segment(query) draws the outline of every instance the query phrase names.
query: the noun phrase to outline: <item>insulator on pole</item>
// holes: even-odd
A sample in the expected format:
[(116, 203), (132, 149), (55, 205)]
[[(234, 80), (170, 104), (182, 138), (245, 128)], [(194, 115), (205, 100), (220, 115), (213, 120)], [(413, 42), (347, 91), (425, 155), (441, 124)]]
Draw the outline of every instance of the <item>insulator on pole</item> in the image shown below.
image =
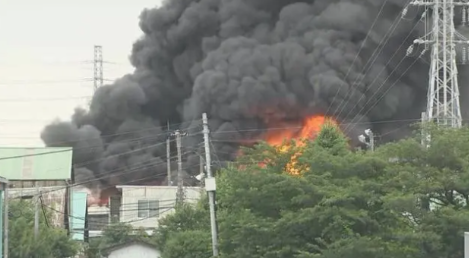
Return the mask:
[(406, 13), (407, 15), (408, 10), (408, 9), (409, 8), (405, 7), (402, 12), (401, 15), (402, 18), (405, 18)]
[(407, 50), (406, 55), (409, 56), (413, 53), (414, 47), (414, 45), (410, 45)]

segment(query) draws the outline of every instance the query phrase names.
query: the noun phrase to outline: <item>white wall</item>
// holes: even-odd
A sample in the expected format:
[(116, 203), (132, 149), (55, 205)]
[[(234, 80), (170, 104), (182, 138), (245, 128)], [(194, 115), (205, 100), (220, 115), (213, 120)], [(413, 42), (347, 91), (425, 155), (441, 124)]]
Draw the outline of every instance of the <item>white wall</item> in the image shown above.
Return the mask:
[(160, 252), (156, 250), (146, 246), (138, 244), (134, 244), (111, 252), (108, 258), (160, 258), (161, 256)]
[[(140, 227), (145, 228), (156, 228), (158, 225), (158, 220), (165, 216), (174, 212), (174, 208), (176, 199), (177, 187), (175, 186), (117, 186), (122, 189), (122, 203), (120, 217), (121, 222), (127, 222), (138, 228)], [(138, 218), (138, 200), (159, 200), (159, 216), (156, 217)], [(201, 191), (202, 191), (200, 187), (185, 187), (186, 201), (194, 203), (200, 198)]]

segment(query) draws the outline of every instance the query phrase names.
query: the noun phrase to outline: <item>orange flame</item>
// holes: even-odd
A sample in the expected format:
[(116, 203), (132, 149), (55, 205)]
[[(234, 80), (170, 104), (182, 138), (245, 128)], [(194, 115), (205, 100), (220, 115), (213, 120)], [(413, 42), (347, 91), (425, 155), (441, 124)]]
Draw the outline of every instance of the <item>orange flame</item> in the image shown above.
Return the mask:
[[(284, 128), (272, 129), (266, 133), (263, 137), (268, 144), (276, 148), (279, 153), (285, 153), (289, 151), (291, 147), (290, 144), (284, 141), (294, 140), (296, 146), (302, 148), (305, 144), (305, 140), (314, 140), (322, 128), (326, 123), (337, 124), (334, 120), (321, 115), (317, 115), (315, 116), (307, 117), (303, 122), (301, 126), (289, 126)], [(300, 175), (305, 169), (298, 164), (298, 158), (301, 154), (301, 150), (299, 150), (291, 156), (290, 159), (285, 168), (288, 173), (292, 175)], [(260, 166), (264, 167), (266, 162), (261, 162)]]

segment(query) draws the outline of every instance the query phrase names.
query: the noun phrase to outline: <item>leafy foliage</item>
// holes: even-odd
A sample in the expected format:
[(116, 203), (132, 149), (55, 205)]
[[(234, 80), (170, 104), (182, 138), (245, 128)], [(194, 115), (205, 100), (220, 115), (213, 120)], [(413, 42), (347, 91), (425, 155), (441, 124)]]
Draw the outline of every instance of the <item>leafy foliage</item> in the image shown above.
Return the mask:
[[(431, 145), (422, 147), (420, 136), (381, 146), (374, 152), (351, 151), (342, 133), (334, 126), (326, 126), (314, 141), (301, 146), (301, 151), (295, 146), (283, 153), (266, 144), (243, 150), (243, 154), (238, 161), (217, 176), (217, 220), (219, 224), (219, 248), (223, 258), (279, 258), (340, 258), (345, 257), (360, 258), (364, 257), (395, 258), (463, 258), (463, 232), (469, 229), (469, 129), (444, 129), (429, 125), (423, 129), (431, 136)], [(164, 251), (162, 257), (209, 257), (211, 244), (209, 217), (205, 201), (198, 206), (181, 209), (161, 221), (162, 228), (156, 234), (158, 243)], [(299, 152), (298, 164), (307, 168), (300, 176), (288, 175), (285, 165)], [(264, 166), (259, 166), (260, 161), (270, 161)]]
[(210, 231), (206, 230), (209, 223), (209, 214), (206, 205), (201, 204), (195, 207), (188, 204), (184, 204), (178, 208), (177, 211), (174, 215), (167, 216), (161, 219), (159, 223), (159, 228), (157, 232), (155, 232), (154, 239), (156, 243), (160, 248), (164, 257), (171, 258), (205, 258), (211, 256), (211, 240)]
[(150, 243), (154, 242), (144, 229), (135, 229), (132, 225), (124, 223), (116, 223), (108, 226), (104, 229), (101, 237), (94, 239), (90, 239), (88, 248), (84, 251), (88, 258), (96, 258), (100, 257), (101, 251), (106, 248), (112, 246), (133, 241), (140, 241)]
[(69, 238), (65, 230), (46, 225), (46, 218), (49, 222), (52, 219), (48, 211), (45, 215), (40, 217), (39, 236), (36, 240), (34, 234), (34, 207), (31, 202), (25, 201), (10, 201), (9, 206), (9, 256), (13, 258), (22, 258), (26, 257), (43, 258), (52, 258), (73, 257), (78, 251), (79, 245)]

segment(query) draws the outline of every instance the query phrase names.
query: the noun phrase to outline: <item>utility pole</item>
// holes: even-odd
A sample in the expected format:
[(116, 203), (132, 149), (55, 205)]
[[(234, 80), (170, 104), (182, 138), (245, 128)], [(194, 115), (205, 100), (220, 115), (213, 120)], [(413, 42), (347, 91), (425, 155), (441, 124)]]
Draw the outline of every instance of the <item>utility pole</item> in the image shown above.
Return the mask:
[(3, 195), (3, 248), (3, 258), (8, 258), (9, 256), (9, 195), (8, 191), (9, 187), (9, 183), (8, 180), (2, 177), (0, 177), (0, 181), (2, 185)]
[(205, 180), (205, 187), (209, 197), (210, 216), (211, 226), (212, 245), (213, 257), (218, 257), (218, 235), (216, 219), (215, 202), (216, 183), (215, 179), (212, 174), (211, 167), (211, 159), (209, 139), (209, 135), (210, 131), (209, 131), (207, 115), (205, 112), (202, 119), (203, 121), (204, 147), (205, 145), (205, 157), (207, 176)]
[(167, 176), (168, 186), (172, 186), (172, 180), (171, 165), (171, 161), (170, 144), (170, 136), (168, 136), (166, 140), (166, 144), (167, 152), (166, 150), (167, 162)]
[(93, 79), (94, 83), (94, 91), (96, 91), (98, 87), (103, 86), (103, 80), (104, 82), (103, 75), (103, 61), (102, 46), (96, 45), (94, 47), (94, 75)]
[(464, 258), (469, 258), (469, 232), (464, 232)]
[[(429, 85), (427, 100), (426, 116), (427, 121), (436, 122), (437, 125), (442, 125), (457, 128), (461, 127), (462, 121), (460, 106), (460, 95), (457, 76), (458, 72), (456, 62), (456, 44), (461, 44), (464, 50), (463, 52), (467, 52), (468, 40), (455, 30), (454, 21), (454, 12), (455, 6), (463, 6), (463, 22), (467, 22), (467, 8), (469, 5), (465, 0), (413, 0), (410, 5), (417, 6), (421, 6), (425, 8), (424, 18), (426, 23), (432, 25), (431, 30), (422, 37), (418, 39), (414, 40), (414, 44), (423, 44), (427, 50), (431, 46), (431, 59)], [(413, 45), (408, 49), (408, 53), (412, 53)], [(468, 59), (466, 55), (462, 58), (463, 62)], [(430, 14), (432, 16), (429, 22)]]
[[(166, 151), (167, 165), (167, 180), (168, 186), (172, 186), (172, 180), (171, 163), (170, 141), (170, 135), (168, 135), (166, 141), (166, 145), (167, 153)], [(169, 120), (167, 123), (167, 128), (169, 131)]]
[(34, 236), (36, 241), (39, 235), (39, 204), (40, 198), (39, 185), (37, 181), (35, 183), (36, 192), (35, 203), (35, 208), (34, 227)]
[(178, 165), (177, 184), (178, 188), (177, 189), (177, 195), (176, 200), (177, 198), (177, 204), (182, 204), (184, 200), (185, 196), (184, 195), (183, 174), (182, 163), (181, 142), (181, 138), (182, 136), (186, 136), (188, 134), (185, 132), (181, 132), (180, 130), (176, 130), (175, 132), (170, 135), (177, 137), (176, 138), (177, 151), (178, 161)]
[(9, 193), (8, 186), (4, 191), (4, 248), (4, 257), (2, 258), (8, 258), (9, 256), (9, 200), (8, 191)]
[(200, 184), (202, 188), (204, 186), (205, 172), (204, 160), (202, 156), (203, 155), (199, 155), (199, 173), (198, 177), (200, 178)]

